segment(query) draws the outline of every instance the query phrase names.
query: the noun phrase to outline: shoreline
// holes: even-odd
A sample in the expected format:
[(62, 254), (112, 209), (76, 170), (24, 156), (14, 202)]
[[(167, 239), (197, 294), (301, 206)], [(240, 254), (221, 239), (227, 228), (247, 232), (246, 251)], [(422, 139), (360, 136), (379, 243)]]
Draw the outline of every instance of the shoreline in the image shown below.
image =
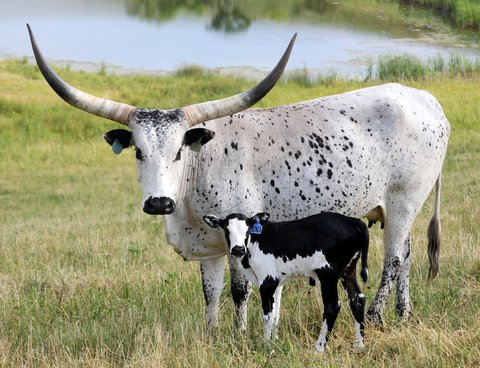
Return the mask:
[[(243, 78), (248, 80), (257, 81), (261, 80), (272, 70), (268, 68), (261, 68), (250, 66), (207, 67), (200, 64), (192, 63), (185, 63), (179, 66), (174, 70), (161, 69), (131, 68), (113, 64), (100, 62), (65, 60), (56, 60), (47, 58), (49, 65), (63, 69), (68, 69), (74, 71), (83, 71), (89, 73), (121, 76), (126, 75), (169, 76), (182, 72), (182, 70), (197, 69), (208, 73), (209, 72), (223, 76), (231, 76), (234, 78)], [(307, 76), (313, 81), (323, 78), (328, 78), (332, 77), (350, 80), (361, 80), (367, 72), (368, 64), (368, 60), (357, 60), (350, 63), (341, 62), (343, 71), (338, 71), (331, 67), (325, 68), (298, 68), (286, 69), (282, 76), (287, 79)], [(4, 55), (0, 54), (0, 62), (9, 60), (26, 62), (31, 65), (37, 65), (34, 56), (8, 54)], [(345, 67), (346, 64), (351, 64), (350, 68)]]

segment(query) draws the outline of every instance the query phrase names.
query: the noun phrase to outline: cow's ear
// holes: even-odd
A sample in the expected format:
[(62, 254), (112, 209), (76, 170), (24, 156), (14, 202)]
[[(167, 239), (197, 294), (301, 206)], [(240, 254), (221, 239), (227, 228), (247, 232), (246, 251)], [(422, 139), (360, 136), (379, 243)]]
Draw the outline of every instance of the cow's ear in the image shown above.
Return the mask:
[(260, 212), (262, 213), (258, 213), (254, 216), (247, 220), (247, 224), (250, 226), (256, 223), (257, 220), (261, 222), (264, 222), (270, 219), (270, 214), (265, 212)]
[(214, 215), (210, 214), (203, 216), (203, 219), (210, 227), (215, 228), (221, 227), (222, 223), (222, 220), (218, 217)]
[(132, 141), (132, 135), (131, 131), (126, 130), (122, 129), (117, 129), (104, 133), (103, 138), (108, 144), (112, 146), (113, 153), (120, 154), (123, 149), (129, 147), (133, 144)]
[(263, 213), (258, 213), (257, 216), (259, 217), (260, 221), (268, 221), (270, 217), (270, 214), (266, 212), (261, 212)]
[(191, 147), (189, 148), (195, 152), (199, 152), (202, 146), (208, 142), (213, 138), (215, 134), (213, 131), (203, 128), (193, 128), (186, 131), (182, 144), (182, 145)]

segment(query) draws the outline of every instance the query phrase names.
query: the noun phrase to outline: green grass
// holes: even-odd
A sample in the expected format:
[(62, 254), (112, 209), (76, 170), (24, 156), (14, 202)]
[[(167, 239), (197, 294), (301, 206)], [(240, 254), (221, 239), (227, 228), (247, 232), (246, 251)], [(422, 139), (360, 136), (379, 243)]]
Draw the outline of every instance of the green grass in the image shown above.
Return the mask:
[[(182, 261), (165, 241), (161, 219), (145, 215), (141, 209), (141, 195), (136, 176), (133, 151), (116, 157), (101, 139), (101, 133), (118, 126), (114, 123), (81, 112), (67, 105), (52, 92), (35, 67), (19, 62), (0, 62), (0, 339), (0, 365), (7, 367), (119, 367), (311, 367), (475, 367), (480, 365), (480, 260), (478, 256), (480, 208), (480, 90), (478, 77), (464, 78), (460, 76), (424, 79), (406, 83), (430, 91), (439, 99), (452, 125), (452, 136), (445, 165), (442, 195), (442, 251), (439, 277), (431, 283), (425, 282), (428, 266), (425, 235), (433, 201), (430, 197), (415, 223), (413, 230), (412, 298), (415, 316), (410, 323), (398, 323), (393, 311), (393, 300), (389, 300), (384, 331), (368, 326), (366, 349), (357, 353), (351, 346), (354, 330), (345, 298), (329, 349), (324, 355), (315, 354), (312, 348), (319, 331), (322, 308), (318, 290), (310, 288), (305, 281), (292, 282), (285, 287), (279, 341), (269, 353), (263, 350), (259, 295), (254, 291), (249, 306), (249, 333), (243, 337), (236, 333), (233, 322), (233, 307), (227, 286), (222, 299), (219, 329), (212, 335), (205, 330), (201, 282), (197, 264)], [(90, 93), (145, 107), (174, 107), (236, 93), (251, 86), (251, 82), (199, 72), (192, 69), (169, 77), (95, 75), (61, 69), (60, 74), (74, 85)], [(347, 91), (376, 83), (334, 79), (326, 83), (280, 82), (259, 105), (270, 106)], [(380, 228), (374, 227), (371, 232), (370, 281), (363, 287), (368, 300), (372, 300), (380, 279), (383, 254)]]
[(447, 14), (457, 26), (464, 28), (472, 28), (476, 29), (480, 28), (480, 3), (476, 0), (402, 0), (403, 2), (410, 3), (414, 3), (434, 9)]

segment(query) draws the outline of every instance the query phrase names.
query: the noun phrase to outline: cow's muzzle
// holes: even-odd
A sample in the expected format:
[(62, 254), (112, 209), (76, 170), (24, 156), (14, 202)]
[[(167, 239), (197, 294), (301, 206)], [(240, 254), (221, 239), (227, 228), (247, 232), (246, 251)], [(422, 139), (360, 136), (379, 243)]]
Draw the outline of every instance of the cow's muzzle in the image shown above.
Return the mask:
[(244, 255), (245, 255), (245, 247), (239, 246), (234, 246), (231, 250), (231, 254), (236, 257), (240, 257)]
[(176, 205), (174, 200), (170, 198), (166, 197), (150, 197), (145, 201), (143, 209), (145, 213), (152, 215), (165, 215), (173, 213), (175, 209)]

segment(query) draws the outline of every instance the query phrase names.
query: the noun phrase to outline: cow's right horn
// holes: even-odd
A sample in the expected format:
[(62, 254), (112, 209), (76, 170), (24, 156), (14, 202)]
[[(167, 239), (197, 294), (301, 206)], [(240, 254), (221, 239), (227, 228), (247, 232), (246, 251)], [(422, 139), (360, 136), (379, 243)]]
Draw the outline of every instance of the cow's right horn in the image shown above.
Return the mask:
[(191, 126), (210, 120), (233, 114), (245, 110), (259, 101), (270, 91), (279, 79), (283, 72), (288, 61), (297, 34), (295, 33), (282, 57), (275, 67), (258, 85), (247, 91), (227, 98), (190, 105), (182, 108), (182, 110)]
[(130, 117), (136, 107), (106, 99), (96, 97), (83, 92), (73, 87), (64, 81), (51, 69), (38, 47), (30, 27), (27, 23), (28, 29), (34, 54), (39, 68), (46, 80), (53, 89), (60, 97), (73, 106), (101, 117), (107, 118), (120, 123), (124, 125), (128, 125)]

